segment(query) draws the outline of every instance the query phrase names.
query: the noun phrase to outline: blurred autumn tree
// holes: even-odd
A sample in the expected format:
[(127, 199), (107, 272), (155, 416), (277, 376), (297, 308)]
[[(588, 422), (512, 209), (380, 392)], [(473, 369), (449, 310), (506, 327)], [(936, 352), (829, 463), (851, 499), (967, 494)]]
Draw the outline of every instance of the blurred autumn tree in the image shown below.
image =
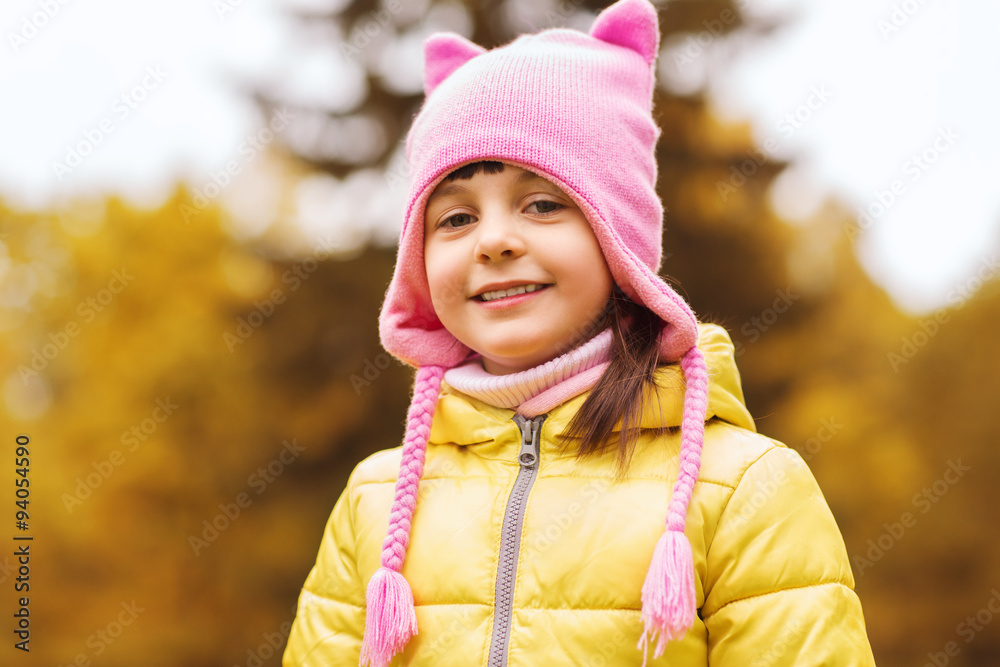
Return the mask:
[[(5, 434), (27, 432), (33, 441), (31, 514), (37, 542), (33, 573), (37, 664), (71, 663), (79, 653), (102, 665), (220, 665), (243, 661), (292, 617), (292, 593), (301, 583), (301, 563), (315, 550), (317, 534), (353, 463), (373, 447), (394, 445), (402, 418), (384, 418), (405, 410), (408, 379), (398, 366), (386, 367), (370, 385), (352, 385), (350, 375), (364, 376), (366, 358), (383, 367), (375, 325), (383, 286), (368, 275), (390, 269), (393, 254), (377, 249), (335, 262), (326, 248), (293, 262), (276, 261), (265, 248), (236, 244), (212, 210), (187, 226), (180, 209), (192, 201), (181, 190), (159, 210), (140, 213), (112, 198), (103, 209), (82, 206), (40, 215), (3, 210), (6, 275), (2, 341)], [(114, 631), (122, 603), (142, 610), (111, 646), (99, 632)]]
[[(0, 209), (0, 376), (3, 380), (3, 435), (26, 431), (34, 442), (32, 513), (37, 538), (35, 618), (38, 664), (71, 664), (80, 653), (98, 665), (277, 665), (299, 587), (315, 557), (323, 525), (354, 464), (372, 451), (399, 444), (411, 375), (378, 345), (377, 313), (395, 259), (393, 249), (375, 245), (351, 254), (314, 240), (290, 258), (278, 233), (237, 241), (225, 216), (210, 206), (192, 220), (181, 213), (191, 196), (181, 187), (158, 211), (136, 211), (119, 201), (77, 202), (40, 213)], [(988, 529), (995, 454), (996, 343), (989, 326), (1000, 313), (998, 281), (936, 314), (915, 318), (902, 315), (860, 269), (853, 250), (861, 233), (841, 205), (831, 201), (806, 224), (789, 227), (768, 206), (768, 190), (785, 165), (766, 158), (745, 127), (720, 124), (699, 91), (682, 94), (662, 84), (656, 91), (661, 194), (666, 208), (664, 269), (702, 318), (723, 323), (734, 337), (748, 402), (762, 432), (799, 449), (810, 463), (845, 535), (878, 664), (913, 665), (955, 640), (962, 649), (951, 665), (995, 665), (1000, 657), (999, 622), (966, 644), (957, 625), (987, 605), (1000, 563), (1000, 545)], [(336, 12), (299, 14), (302, 48), (337, 53), (355, 66), (356, 99), (350, 104), (303, 104), (278, 84), (250, 86), (266, 117), (282, 105), (295, 110), (291, 128), (280, 138), (291, 166), (345, 181), (365, 170), (387, 172), (381, 191), (367, 196), (389, 200), (404, 184), (400, 144), (422, 99), (419, 74), (420, 43), (434, 29), (457, 30), (489, 49), (522, 32), (564, 25), (585, 30), (606, 2), (495, 1), (459, 4), (426, 0), (410, 2), (351, 1)], [(767, 35), (771, 24), (746, 24), (734, 2), (672, 2), (661, 8), (662, 68), (683, 65), (684, 54), (706, 67), (704, 52), (685, 51), (694, 36)], [(125, 603), (137, 611), (133, 622), (108, 641)]]

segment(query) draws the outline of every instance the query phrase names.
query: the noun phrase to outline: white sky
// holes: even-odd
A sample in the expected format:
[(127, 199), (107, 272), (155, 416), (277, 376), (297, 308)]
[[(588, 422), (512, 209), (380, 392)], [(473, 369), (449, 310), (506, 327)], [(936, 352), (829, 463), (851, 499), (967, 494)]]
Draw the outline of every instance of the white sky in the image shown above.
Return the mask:
[[(801, 157), (774, 197), (778, 210), (793, 218), (798, 210), (808, 213), (820, 195), (836, 193), (857, 211), (867, 209), (873, 213), (859, 245), (862, 262), (874, 279), (885, 286), (905, 309), (921, 313), (946, 304), (950, 293), (975, 283), (974, 274), (997, 276), (994, 259), (1000, 249), (1000, 3), (992, 0), (813, 0), (805, 2), (771, 2), (798, 15), (795, 23), (749, 53), (709, 88), (719, 113), (729, 118), (752, 118), (758, 143), (774, 137), (778, 144), (777, 157)], [(825, 86), (830, 98), (815, 110), (801, 109), (814, 86)], [(800, 111), (800, 127), (778, 126), (786, 114)], [(899, 194), (881, 211), (878, 197), (890, 202), (894, 180)], [(949, 127), (955, 138), (945, 139)]]
[[(661, 61), (661, 75), (676, 89), (706, 88), (715, 110), (727, 120), (751, 119), (760, 145), (772, 138), (775, 158), (793, 158), (795, 166), (773, 191), (778, 211), (792, 219), (806, 216), (824, 196), (835, 195), (857, 210), (874, 206), (875, 214), (859, 245), (864, 266), (907, 309), (921, 313), (946, 304), (948, 292), (964, 285), (1000, 250), (1000, 3), (987, 0), (736, 0), (749, 14), (784, 12), (794, 19), (789, 26), (740, 55), (733, 66), (723, 59), (737, 46), (732, 39), (675, 44), (696, 55), (692, 63), (677, 65), (667, 51)], [(153, 3), (110, 0), (5, 0), (0, 17), (0, 197), (19, 206), (38, 207), (73, 193), (118, 192), (143, 205), (157, 206), (179, 179), (197, 185), (238, 156), (241, 143), (266, 122), (232, 81), (274, 81), (290, 97), (332, 109), (347, 109), (364, 94), (358, 66), (339, 57), (339, 35), (326, 35), (326, 50), (310, 47), (289, 30), (278, 0), (181, 0)], [(363, 172), (355, 181), (378, 206), (355, 213), (371, 215), (379, 236), (394, 236), (403, 203), (378, 191), (385, 179)], [(419, 85), (420, 36), (402, 41), (382, 70), (400, 87)], [(346, 188), (324, 175), (304, 183), (299, 201), (326, 212)], [(52, 166), (88, 136), (101, 138), (91, 153), (60, 180)], [(300, 218), (314, 230), (358, 215), (315, 216), (304, 210)], [(878, 209), (877, 196), (898, 180), (896, 197), (883, 212)], [(295, 5), (335, 8), (347, 0), (296, 0)], [(911, 159), (925, 152), (935, 161), (922, 170)], [(446, 19), (433, 19), (424, 28), (453, 29)], [(421, 0), (406, 0), (406, 12), (423, 12)], [(943, 128), (950, 128), (954, 140), (933, 142)], [(781, 121), (789, 113), (800, 115), (795, 128)], [(829, 100), (810, 99), (811, 90), (825, 90)], [(723, 76), (703, 76), (713, 61)], [(344, 210), (359, 206), (357, 191)], [(43, 5), (59, 8), (45, 17)]]

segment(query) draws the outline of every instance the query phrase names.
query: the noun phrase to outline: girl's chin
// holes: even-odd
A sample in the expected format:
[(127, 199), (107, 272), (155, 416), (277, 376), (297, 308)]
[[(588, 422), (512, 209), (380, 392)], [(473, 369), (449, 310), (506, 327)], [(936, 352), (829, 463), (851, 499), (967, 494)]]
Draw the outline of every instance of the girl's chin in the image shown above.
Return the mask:
[(519, 372), (533, 368), (550, 360), (560, 355), (556, 354), (547, 355), (543, 354), (527, 356), (507, 356), (484, 354), (482, 356), (484, 369), (488, 372), (495, 375), (505, 375)]
[(533, 367), (534, 366), (528, 365), (524, 366), (520, 365), (509, 366), (507, 365), (488, 362), (484, 359), (484, 369), (489, 373), (493, 375), (504, 375), (518, 373)]

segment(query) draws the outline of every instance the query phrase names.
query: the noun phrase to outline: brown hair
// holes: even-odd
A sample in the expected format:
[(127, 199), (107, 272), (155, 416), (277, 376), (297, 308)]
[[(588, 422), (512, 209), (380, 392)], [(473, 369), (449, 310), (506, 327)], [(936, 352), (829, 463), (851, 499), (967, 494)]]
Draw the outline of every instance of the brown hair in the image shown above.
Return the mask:
[(505, 163), (497, 161), (490, 161), (484, 160), (465, 165), (451, 172), (445, 177), (444, 181), (453, 181), (457, 179), (465, 180), (470, 179), (481, 172), (487, 175), (495, 175), (503, 172), (505, 167)]
[[(659, 362), (659, 336), (663, 323), (659, 316), (644, 306), (629, 299), (616, 285), (610, 299), (610, 314), (613, 343), (609, 365), (592, 389), (568, 427), (565, 437), (582, 439), (577, 452), (578, 458), (602, 451), (616, 438), (618, 442), (618, 465), (617, 474), (620, 478), (627, 469), (638, 437), (640, 420), (643, 410), (643, 395), (647, 386), (656, 387), (654, 374)], [(620, 434), (615, 438), (614, 429), (621, 419)]]

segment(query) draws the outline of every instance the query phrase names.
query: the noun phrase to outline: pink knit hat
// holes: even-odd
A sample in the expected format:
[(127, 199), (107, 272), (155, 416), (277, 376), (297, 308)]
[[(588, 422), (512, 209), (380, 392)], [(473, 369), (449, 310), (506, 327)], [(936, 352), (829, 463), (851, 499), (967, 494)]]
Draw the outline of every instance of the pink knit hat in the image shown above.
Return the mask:
[(707, 371), (697, 344), (697, 320), (687, 304), (658, 275), (662, 252), (662, 204), (656, 192), (656, 143), (661, 131), (652, 118), (652, 99), (659, 42), (658, 14), (649, 0), (620, 0), (600, 13), (588, 34), (568, 29), (551, 29), (525, 36), (489, 51), (454, 33), (434, 33), (425, 42), (425, 101), (408, 134), (405, 146), (412, 179), (395, 270), (379, 317), (381, 342), (392, 355), (417, 368), (395, 497), (380, 567), (369, 583), (362, 664), (386, 665), (417, 631), (412, 593), (401, 573), (432, 420), (444, 371), (461, 363), (473, 352), (443, 327), (432, 306), (423, 257), (424, 208), (431, 192), (449, 173), (466, 164), (489, 159), (517, 166), (546, 178), (570, 195), (588, 218), (616, 284), (632, 299), (658, 314), (664, 323), (659, 342), (662, 361), (680, 361), (686, 381), (679, 471), (668, 508), (665, 531), (657, 545), (642, 591), (643, 634), (639, 644), (645, 656), (647, 642), (656, 640), (655, 656), (661, 655), (668, 640), (685, 635), (696, 614), (692, 550), (684, 532), (686, 511), (699, 470), (707, 397)]

